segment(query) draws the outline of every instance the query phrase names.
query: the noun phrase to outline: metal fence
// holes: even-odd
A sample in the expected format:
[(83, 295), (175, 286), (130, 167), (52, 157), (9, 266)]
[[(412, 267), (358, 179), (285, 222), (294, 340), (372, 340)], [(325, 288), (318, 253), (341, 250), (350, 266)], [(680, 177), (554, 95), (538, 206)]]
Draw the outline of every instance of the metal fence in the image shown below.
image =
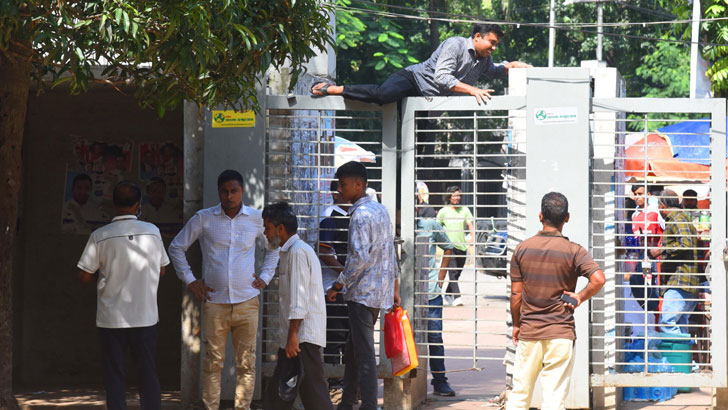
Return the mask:
[(592, 134), (592, 254), (605, 271), (608, 281), (603, 291), (593, 299), (591, 313), (591, 358), (593, 386), (632, 386), (697, 387), (726, 386), (725, 304), (725, 269), (722, 259), (726, 230), (725, 103), (710, 100), (594, 99)]
[[(335, 260), (343, 262), (341, 251), (338, 255), (333, 248), (346, 243), (338, 233), (343, 232), (346, 239), (346, 229), (341, 227), (327, 227), (326, 218), (336, 223), (349, 217), (330, 213), (336, 207), (345, 214), (346, 204), (337, 204), (330, 188), (337, 167), (351, 160), (361, 161), (368, 168), (370, 195), (385, 205), (393, 219), (395, 214), (396, 138), (396, 107), (353, 103), (339, 98), (320, 99), (298, 96), (293, 99), (280, 96), (268, 96), (266, 103), (266, 204), (284, 200), (291, 204), (298, 217), (298, 235), (316, 250), (320, 257), (324, 275), (325, 289), (337, 275), (329, 255)], [(278, 329), (278, 284), (276, 276), (263, 293), (262, 324), (262, 367), (265, 375), (272, 374), (280, 341)], [(347, 333), (345, 304), (336, 303), (326, 307), (330, 311), (327, 338), (331, 343), (324, 351), (327, 376), (332, 377), (343, 377), (343, 367), (339, 365)], [(375, 339), (378, 348), (380, 337), (377, 331)], [(322, 247), (322, 235), (325, 243)]]

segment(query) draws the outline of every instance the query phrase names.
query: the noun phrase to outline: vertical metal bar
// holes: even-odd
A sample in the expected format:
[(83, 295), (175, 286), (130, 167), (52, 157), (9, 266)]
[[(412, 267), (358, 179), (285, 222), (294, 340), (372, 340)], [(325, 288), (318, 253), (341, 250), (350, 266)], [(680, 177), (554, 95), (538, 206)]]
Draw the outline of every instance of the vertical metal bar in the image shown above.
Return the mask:
[[(649, 135), (648, 128), (648, 115), (644, 113), (643, 140), (643, 150), (644, 154), (643, 161), (643, 176), (644, 198), (643, 212), (644, 226), (641, 234), (643, 242), (643, 254), (641, 272), (644, 276), (645, 268), (644, 264), (647, 263), (651, 270), (651, 263), (648, 252), (646, 231), (647, 225), (647, 214), (648, 200), (647, 196), (648, 190), (647, 182), (648, 174), (648, 153), (647, 155), (648, 144), (647, 139)], [(644, 313), (644, 317), (643, 321), (644, 325), (644, 355), (645, 359), (644, 366), (644, 371), (648, 372), (649, 359), (648, 361), (649, 354), (648, 350), (649, 330), (648, 321), (649, 317), (648, 308), (648, 279), (646, 275), (643, 278), (643, 298), (644, 304), (643, 309)], [(651, 276), (649, 279), (651, 285)]]
[(476, 256), (477, 220), (478, 215), (477, 198), (477, 176), (478, 160), (477, 156), (478, 146), (478, 111), (473, 111), (473, 157), (472, 179), (473, 211), (474, 219), (472, 222), (475, 228), (472, 233), (474, 237), (472, 238), (473, 242), (473, 254), (471, 255), (473, 260), (474, 302), (474, 338), (473, 361), (473, 368), (478, 368), (478, 294), (477, 289), (478, 277)]
[(711, 203), (711, 243), (710, 247), (711, 285), (712, 294), (711, 301), (711, 324), (712, 328), (711, 337), (711, 361), (715, 386), (726, 386), (728, 382), (726, 371), (727, 340), (726, 327), (726, 271), (723, 258), (726, 242), (726, 99), (715, 99), (715, 105), (711, 113)]
[[(415, 112), (408, 103), (409, 98), (404, 98), (402, 102), (402, 117), (401, 134), (402, 138), (400, 195), (401, 201), (401, 221), (402, 251), (405, 256), (401, 263), (400, 291), (403, 307), (413, 312), (415, 281), (414, 269), (415, 247), (414, 243), (415, 235), (415, 199), (413, 194), (415, 158)], [(389, 110), (385, 110), (385, 115), (391, 115), (396, 126), (396, 104), (391, 104)], [(382, 178), (392, 185), (397, 178)], [(391, 114), (386, 113), (391, 110)], [(394, 137), (396, 142), (396, 133)]]

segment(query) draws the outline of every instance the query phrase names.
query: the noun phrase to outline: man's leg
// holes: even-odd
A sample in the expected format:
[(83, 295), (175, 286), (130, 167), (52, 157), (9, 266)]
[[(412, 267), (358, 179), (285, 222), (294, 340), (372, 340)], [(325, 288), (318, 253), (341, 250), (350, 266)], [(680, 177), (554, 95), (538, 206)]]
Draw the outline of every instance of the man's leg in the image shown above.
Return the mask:
[(392, 75), (381, 85), (347, 85), (343, 86), (343, 96), (348, 99), (351, 99), (383, 105), (389, 103), (398, 101), (405, 97), (420, 95), (412, 74), (404, 70), (400, 70)]
[(351, 409), (356, 400), (357, 386), (361, 394), (362, 403), (359, 410), (375, 410), (377, 406), (377, 374), (373, 335), (375, 323), (380, 309), (371, 308), (355, 302), (348, 302), (349, 321), (350, 331), (347, 343), (346, 362), (344, 384), (344, 390), (341, 403), (337, 406), (339, 410), (347, 410)]
[(232, 320), (231, 326), (233, 343), (235, 351), (235, 356), (237, 375), (237, 381), (235, 393), (235, 410), (249, 410), (253, 396), (255, 385), (255, 363), (256, 339), (257, 333), (259, 300), (257, 296), (246, 301), (233, 305)]
[(299, 348), (304, 370), (304, 377), (299, 388), (299, 394), (306, 410), (333, 410), (324, 374), (322, 363), (321, 347), (310, 343), (300, 343)]
[(541, 374), (541, 381), (543, 392), (542, 410), (561, 410), (565, 409), (565, 401), (568, 394), (570, 382), (574, 361), (574, 341), (567, 339), (554, 339), (544, 341), (545, 345), (545, 351), (543, 359), (543, 368)]
[[(296, 401), (286, 402), (281, 399), (279, 393), (279, 383), (281, 360), (286, 357), (285, 354), (285, 350), (278, 348), (278, 358), (274, 372), (271, 378), (270, 378), (263, 397), (263, 409), (290, 410), (295, 402)], [(304, 379), (308, 376), (306, 373)]]
[[(460, 297), (460, 289), (458, 283), (459, 278), (466, 261), (466, 257), (467, 251), (457, 249), (453, 249), (453, 255), (450, 270), (448, 271), (449, 279), (448, 285), (446, 291), (447, 295), (451, 296), (452, 298), (456, 298)], [(453, 269), (452, 267), (454, 263), (455, 267)]]
[(153, 326), (129, 329), (131, 353), (134, 358), (138, 376), (140, 401), (142, 410), (159, 410), (161, 407), (161, 394), (159, 381), (156, 368), (156, 355), (158, 327), (155, 323)]
[(126, 329), (120, 329), (98, 328), (100, 344), (101, 362), (103, 381), (106, 392), (106, 402), (108, 410), (126, 410), (125, 383), (125, 352), (128, 342)]
[[(435, 393), (445, 393), (450, 395), (450, 390), (445, 373), (444, 349), (442, 335), (442, 307), (443, 303), (442, 296), (437, 296), (436, 298), (429, 300), (428, 317), (428, 329), (427, 338), (430, 358), (429, 363), (432, 376), (432, 383)], [(447, 390), (443, 386), (448, 386)]]
[(517, 345), (515, 362), (513, 368), (513, 388), (507, 397), (506, 410), (528, 410), (530, 405), (535, 383), (542, 366), (544, 351), (544, 341), (528, 341), (520, 340)]
[(204, 353), (202, 369), (202, 400), (207, 410), (218, 410), (220, 398), (221, 380), (221, 372), (223, 368), (227, 338), (230, 331), (232, 312), (232, 306), (228, 304), (216, 304), (205, 302), (203, 306), (204, 344)]
[(688, 329), (679, 327), (682, 324), (686, 324), (690, 315), (697, 305), (697, 300), (685, 300), (688, 299), (696, 299), (698, 297), (682, 290), (676, 289), (668, 289), (665, 293), (663, 298), (662, 311), (660, 315), (660, 328), (662, 332), (669, 333), (688, 333)]

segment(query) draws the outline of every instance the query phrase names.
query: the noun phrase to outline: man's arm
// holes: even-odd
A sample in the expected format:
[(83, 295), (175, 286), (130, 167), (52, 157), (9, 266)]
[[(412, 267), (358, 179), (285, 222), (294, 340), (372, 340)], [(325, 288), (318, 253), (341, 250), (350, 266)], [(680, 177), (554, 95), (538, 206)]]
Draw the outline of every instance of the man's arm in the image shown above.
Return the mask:
[[(261, 230), (258, 235), (265, 245), (265, 255), (260, 275), (256, 277), (254, 287), (261, 289), (268, 284), (275, 274), (275, 270), (279, 261), (279, 248), (274, 248), (268, 243), (267, 239)], [(257, 280), (261, 280), (265, 283), (262, 284)]]
[(323, 243), (319, 243), (319, 258), (323, 264), (322, 268), (328, 268), (332, 269), (338, 273), (341, 273), (344, 269), (344, 265), (341, 264), (332, 252), (332, 248), (327, 245)]
[(438, 276), (438, 286), (442, 289), (444, 282), (444, 280), (447, 274), (450, 263), (451, 258), (450, 257), (453, 252), (452, 248), (444, 250), (440, 268)]
[(522, 298), (523, 282), (519, 281), (511, 281), (511, 292), (510, 303), (511, 315), (513, 327), (513, 343), (517, 345), (519, 340), (521, 312)]
[(93, 281), (96, 280), (97, 276), (95, 273), (91, 273), (87, 272), (82, 269), (79, 270), (79, 275), (78, 275), (80, 282), (85, 284)]
[(185, 254), (189, 247), (201, 236), (203, 231), (201, 217), (197, 212), (184, 226), (180, 232), (175, 237), (169, 246), (168, 253), (176, 272), (177, 276), (188, 286), (197, 280), (192, 271)]
[(296, 357), (300, 351), (298, 337), (298, 332), (303, 319), (290, 319), (289, 324), (286, 347), (285, 349), (287, 358)]
[(566, 291), (563, 293), (576, 299), (578, 303), (575, 306), (566, 302), (566, 306), (574, 309), (581, 305), (585, 301), (597, 294), (604, 285), (606, 281), (603, 271), (600, 269), (593, 273), (589, 277), (589, 281), (586, 287), (577, 293)]

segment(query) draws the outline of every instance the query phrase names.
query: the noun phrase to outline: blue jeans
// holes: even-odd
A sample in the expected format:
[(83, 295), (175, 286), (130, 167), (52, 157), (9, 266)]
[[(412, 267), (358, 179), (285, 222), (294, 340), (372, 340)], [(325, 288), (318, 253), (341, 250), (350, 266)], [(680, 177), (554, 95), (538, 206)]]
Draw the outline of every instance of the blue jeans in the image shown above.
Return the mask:
[(663, 296), (662, 312), (660, 316), (660, 327), (662, 332), (667, 333), (689, 333), (688, 327), (682, 327), (678, 326), (688, 324), (689, 318), (692, 313), (695, 309), (697, 305), (697, 300), (685, 300), (688, 299), (697, 299), (698, 296), (680, 289), (668, 289)]
[(443, 300), (442, 296), (437, 296), (436, 298), (429, 300), (428, 317), (428, 332), (427, 336), (429, 347), (429, 363), (432, 374), (432, 378), (431, 385), (436, 386), (442, 383), (446, 383), (447, 379), (445, 373), (444, 349), (442, 335), (442, 312)]

